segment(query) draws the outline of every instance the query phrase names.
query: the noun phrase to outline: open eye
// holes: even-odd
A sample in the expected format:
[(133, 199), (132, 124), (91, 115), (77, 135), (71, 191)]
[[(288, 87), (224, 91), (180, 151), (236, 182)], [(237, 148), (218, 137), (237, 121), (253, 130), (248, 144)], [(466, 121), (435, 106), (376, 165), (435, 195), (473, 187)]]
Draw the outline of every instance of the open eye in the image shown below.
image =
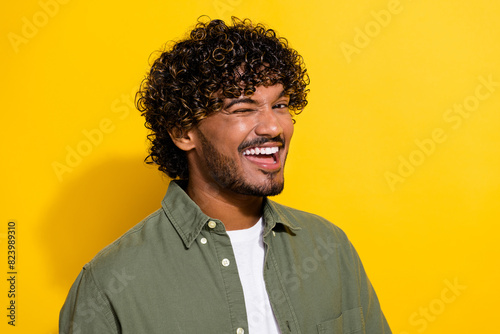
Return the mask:
[(274, 109), (288, 109), (288, 107), (289, 107), (287, 103), (278, 103), (274, 105), (273, 108)]

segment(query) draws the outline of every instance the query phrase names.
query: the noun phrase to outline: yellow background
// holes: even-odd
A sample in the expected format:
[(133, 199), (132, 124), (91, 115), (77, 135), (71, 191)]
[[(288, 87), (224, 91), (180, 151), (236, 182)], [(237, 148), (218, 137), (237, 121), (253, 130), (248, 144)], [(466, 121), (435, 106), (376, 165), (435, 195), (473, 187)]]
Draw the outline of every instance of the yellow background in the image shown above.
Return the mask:
[[(344, 229), (359, 252), (394, 333), (495, 333), (497, 329), (500, 273), (498, 235), (500, 187), (500, 36), (499, 3), (487, 0), (461, 1), (402, 0), (274, 1), (263, 0), (133, 1), (66, 0), (56, 8), (50, 0), (5, 3), (1, 16), (1, 139), (1, 167), (0, 234), (1, 238), (0, 331), (10, 333), (57, 333), (58, 313), (69, 288), (81, 268), (98, 251), (159, 206), (168, 182), (153, 168), (143, 165), (146, 148), (144, 121), (132, 107), (135, 90), (148, 68), (148, 56), (169, 40), (181, 38), (201, 14), (228, 19), (232, 14), (265, 23), (276, 29), (304, 56), (311, 79), (309, 105), (298, 118), (288, 163), (285, 192), (276, 199), (280, 202), (322, 215)], [(8, 220), (17, 221), (17, 327), (7, 326), (6, 236)], [(53, 167), (66, 164), (71, 149), (86, 153), (58, 176)], [(449, 110), (466, 102), (473, 111), (464, 116)], [(442, 133), (437, 142), (431, 138), (436, 128)], [(494, 81), (487, 90), (480, 79)], [(391, 184), (386, 175), (399, 175)], [(94, 135), (91, 146), (85, 133)], [(426, 143), (427, 154), (417, 144)], [(460, 285), (454, 292), (449, 284)]]

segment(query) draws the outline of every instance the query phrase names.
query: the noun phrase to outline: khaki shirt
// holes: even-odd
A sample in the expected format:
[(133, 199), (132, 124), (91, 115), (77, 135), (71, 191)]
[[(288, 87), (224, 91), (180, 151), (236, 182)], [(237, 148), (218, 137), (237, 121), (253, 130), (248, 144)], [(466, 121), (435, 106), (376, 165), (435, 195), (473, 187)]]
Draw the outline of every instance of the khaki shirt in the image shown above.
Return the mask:
[[(162, 208), (148, 217), (98, 254), (93, 260), (86, 264), (71, 288), (60, 314), (60, 334), (148, 333), (181, 333), (248, 334), (248, 322), (243, 293), (230, 240), (221, 221), (206, 216), (182, 189), (180, 181), (172, 181), (162, 202)], [(286, 207), (266, 198), (263, 207), (265, 256), (264, 279), (272, 308), (282, 333), (365, 333), (370, 334), (391, 333), (376, 296), (355, 250), (341, 230), (321, 217)], [(249, 320), (259, 315), (248, 315)]]

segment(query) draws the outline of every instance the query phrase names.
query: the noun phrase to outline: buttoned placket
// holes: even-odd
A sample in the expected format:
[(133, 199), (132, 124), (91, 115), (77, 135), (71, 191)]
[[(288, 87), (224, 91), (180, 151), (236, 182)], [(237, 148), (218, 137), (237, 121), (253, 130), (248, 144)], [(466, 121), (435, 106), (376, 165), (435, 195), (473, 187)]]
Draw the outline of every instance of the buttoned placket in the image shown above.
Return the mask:
[(300, 334), (301, 332), (298, 325), (298, 321), (290, 301), (287, 290), (283, 284), (284, 280), (278, 268), (272, 247), (273, 239), (279, 237), (272, 229), (271, 232), (264, 235), (265, 256), (264, 271), (264, 279), (267, 291), (274, 314), (280, 328), (281, 334), (286, 334), (293, 333)]
[(222, 279), (231, 320), (232, 328), (231, 332), (237, 334), (243, 334), (248, 333), (248, 327), (245, 304), (243, 290), (240, 279), (232, 246), (228, 235), (222, 222), (212, 219), (207, 222), (205, 230), (210, 233), (210, 241), (205, 237), (200, 236), (200, 242), (205, 245), (209, 242), (216, 253), (217, 261)]

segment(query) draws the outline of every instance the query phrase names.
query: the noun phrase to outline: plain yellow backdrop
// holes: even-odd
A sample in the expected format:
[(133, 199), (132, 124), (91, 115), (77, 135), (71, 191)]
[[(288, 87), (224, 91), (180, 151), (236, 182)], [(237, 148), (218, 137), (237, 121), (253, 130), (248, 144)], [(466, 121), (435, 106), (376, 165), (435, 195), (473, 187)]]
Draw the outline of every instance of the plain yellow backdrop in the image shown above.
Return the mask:
[[(268, 24), (286, 38), (303, 55), (311, 78), (309, 105), (298, 118), (287, 167), (285, 192), (275, 200), (325, 217), (345, 230), (360, 254), (394, 334), (494, 333), (497, 329), (500, 272), (498, 239), (500, 212), (500, 37), (499, 3), (486, 0), (465, 1), (397, 0), (279, 1), (260, 0), (134, 1), (27, 0), (3, 5), (1, 24), (1, 193), (0, 208), (1, 266), (0, 301), (2, 333), (57, 333), (58, 312), (79, 269), (101, 249), (158, 207), (169, 181), (143, 162), (147, 147), (143, 120), (133, 106), (134, 93), (149, 66), (149, 55), (170, 40), (180, 39), (202, 14), (227, 20), (232, 14)], [(7, 226), (12, 219), (17, 225), (16, 327), (8, 326)]]

